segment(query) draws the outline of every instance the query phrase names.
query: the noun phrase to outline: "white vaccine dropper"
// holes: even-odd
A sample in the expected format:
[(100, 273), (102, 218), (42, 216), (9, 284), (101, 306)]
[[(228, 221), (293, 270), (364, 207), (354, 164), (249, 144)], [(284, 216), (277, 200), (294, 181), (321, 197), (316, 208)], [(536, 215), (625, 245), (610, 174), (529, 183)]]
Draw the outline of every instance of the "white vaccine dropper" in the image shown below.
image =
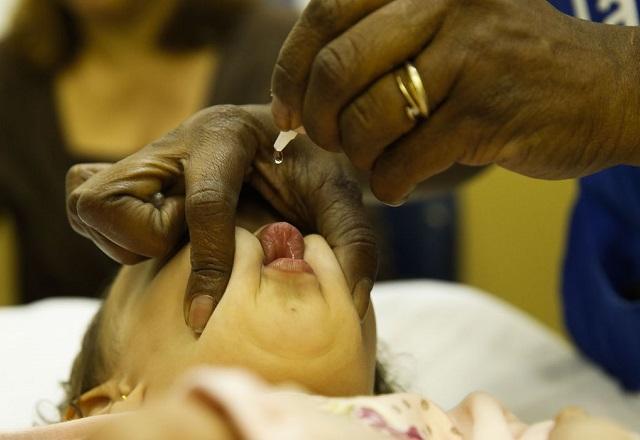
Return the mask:
[(292, 131), (280, 132), (274, 144), (274, 164), (281, 164), (283, 161), (283, 151), (290, 142), (299, 134), (295, 131), (291, 130)]

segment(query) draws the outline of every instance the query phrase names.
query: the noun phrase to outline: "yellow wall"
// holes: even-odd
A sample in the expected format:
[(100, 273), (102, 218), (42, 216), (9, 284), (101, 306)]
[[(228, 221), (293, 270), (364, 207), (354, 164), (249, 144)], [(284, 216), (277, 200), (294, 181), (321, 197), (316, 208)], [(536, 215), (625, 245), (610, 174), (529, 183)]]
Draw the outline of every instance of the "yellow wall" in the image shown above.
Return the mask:
[(14, 226), (7, 216), (0, 215), (0, 306), (14, 303), (17, 290), (15, 253)]
[(519, 176), (494, 166), (474, 179), (461, 190), (460, 246), (461, 264), (461, 281), (476, 286), (510, 302), (528, 312), (554, 329), (562, 332), (559, 302), (559, 281), (567, 226), (575, 190), (575, 181), (542, 181)]

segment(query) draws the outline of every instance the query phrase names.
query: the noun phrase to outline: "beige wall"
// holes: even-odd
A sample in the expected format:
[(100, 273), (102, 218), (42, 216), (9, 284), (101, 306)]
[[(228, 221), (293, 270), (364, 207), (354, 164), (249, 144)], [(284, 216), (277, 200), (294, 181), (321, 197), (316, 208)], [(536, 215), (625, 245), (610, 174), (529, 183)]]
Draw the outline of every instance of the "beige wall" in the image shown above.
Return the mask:
[(0, 305), (12, 304), (15, 300), (17, 290), (16, 275), (15, 242), (14, 229), (13, 222), (6, 216), (0, 215)]
[(470, 284), (492, 293), (531, 313), (536, 318), (558, 331), (562, 329), (559, 304), (559, 282), (567, 225), (575, 190), (575, 183), (571, 181), (542, 181), (519, 176), (495, 167), (475, 179), (461, 190), (461, 235), (460, 246), (462, 282)]

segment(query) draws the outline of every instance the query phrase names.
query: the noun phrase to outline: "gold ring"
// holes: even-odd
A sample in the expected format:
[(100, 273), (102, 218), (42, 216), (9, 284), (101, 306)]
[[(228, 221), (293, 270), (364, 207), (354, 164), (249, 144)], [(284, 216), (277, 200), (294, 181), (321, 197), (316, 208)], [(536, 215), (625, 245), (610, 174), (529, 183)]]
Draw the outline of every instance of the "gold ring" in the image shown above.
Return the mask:
[(406, 62), (404, 70), (409, 81), (409, 85), (408, 88), (399, 72), (395, 74), (396, 81), (401, 93), (407, 101), (408, 105), (405, 109), (407, 116), (414, 122), (418, 116), (423, 118), (427, 118), (429, 114), (428, 99), (422, 80), (416, 68), (413, 64)]

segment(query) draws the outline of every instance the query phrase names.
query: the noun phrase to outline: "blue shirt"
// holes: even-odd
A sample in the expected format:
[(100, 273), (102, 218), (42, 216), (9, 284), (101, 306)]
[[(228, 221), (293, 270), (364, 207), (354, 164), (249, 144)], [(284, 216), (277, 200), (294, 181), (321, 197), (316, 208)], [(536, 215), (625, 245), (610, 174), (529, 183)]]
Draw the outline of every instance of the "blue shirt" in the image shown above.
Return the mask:
[[(581, 351), (619, 381), (628, 390), (640, 390), (640, 301), (632, 299), (631, 291), (640, 291), (640, 169), (632, 167), (618, 167), (581, 179), (579, 196), (575, 206), (571, 223), (563, 276), (563, 297), (565, 321), (568, 331)], [(640, 0), (551, 0), (552, 4), (561, 11), (581, 18), (611, 24), (637, 26)]]
[(588, 20), (612, 24), (635, 26), (639, 25), (639, 14), (638, 14), (640, 2), (636, 0), (548, 0), (551, 4), (564, 13)]
[(567, 328), (582, 352), (619, 380), (626, 389), (640, 390), (640, 301), (629, 299), (640, 293), (640, 168), (621, 166), (581, 179), (579, 196), (572, 217), (564, 269), (563, 286), (564, 311)]

